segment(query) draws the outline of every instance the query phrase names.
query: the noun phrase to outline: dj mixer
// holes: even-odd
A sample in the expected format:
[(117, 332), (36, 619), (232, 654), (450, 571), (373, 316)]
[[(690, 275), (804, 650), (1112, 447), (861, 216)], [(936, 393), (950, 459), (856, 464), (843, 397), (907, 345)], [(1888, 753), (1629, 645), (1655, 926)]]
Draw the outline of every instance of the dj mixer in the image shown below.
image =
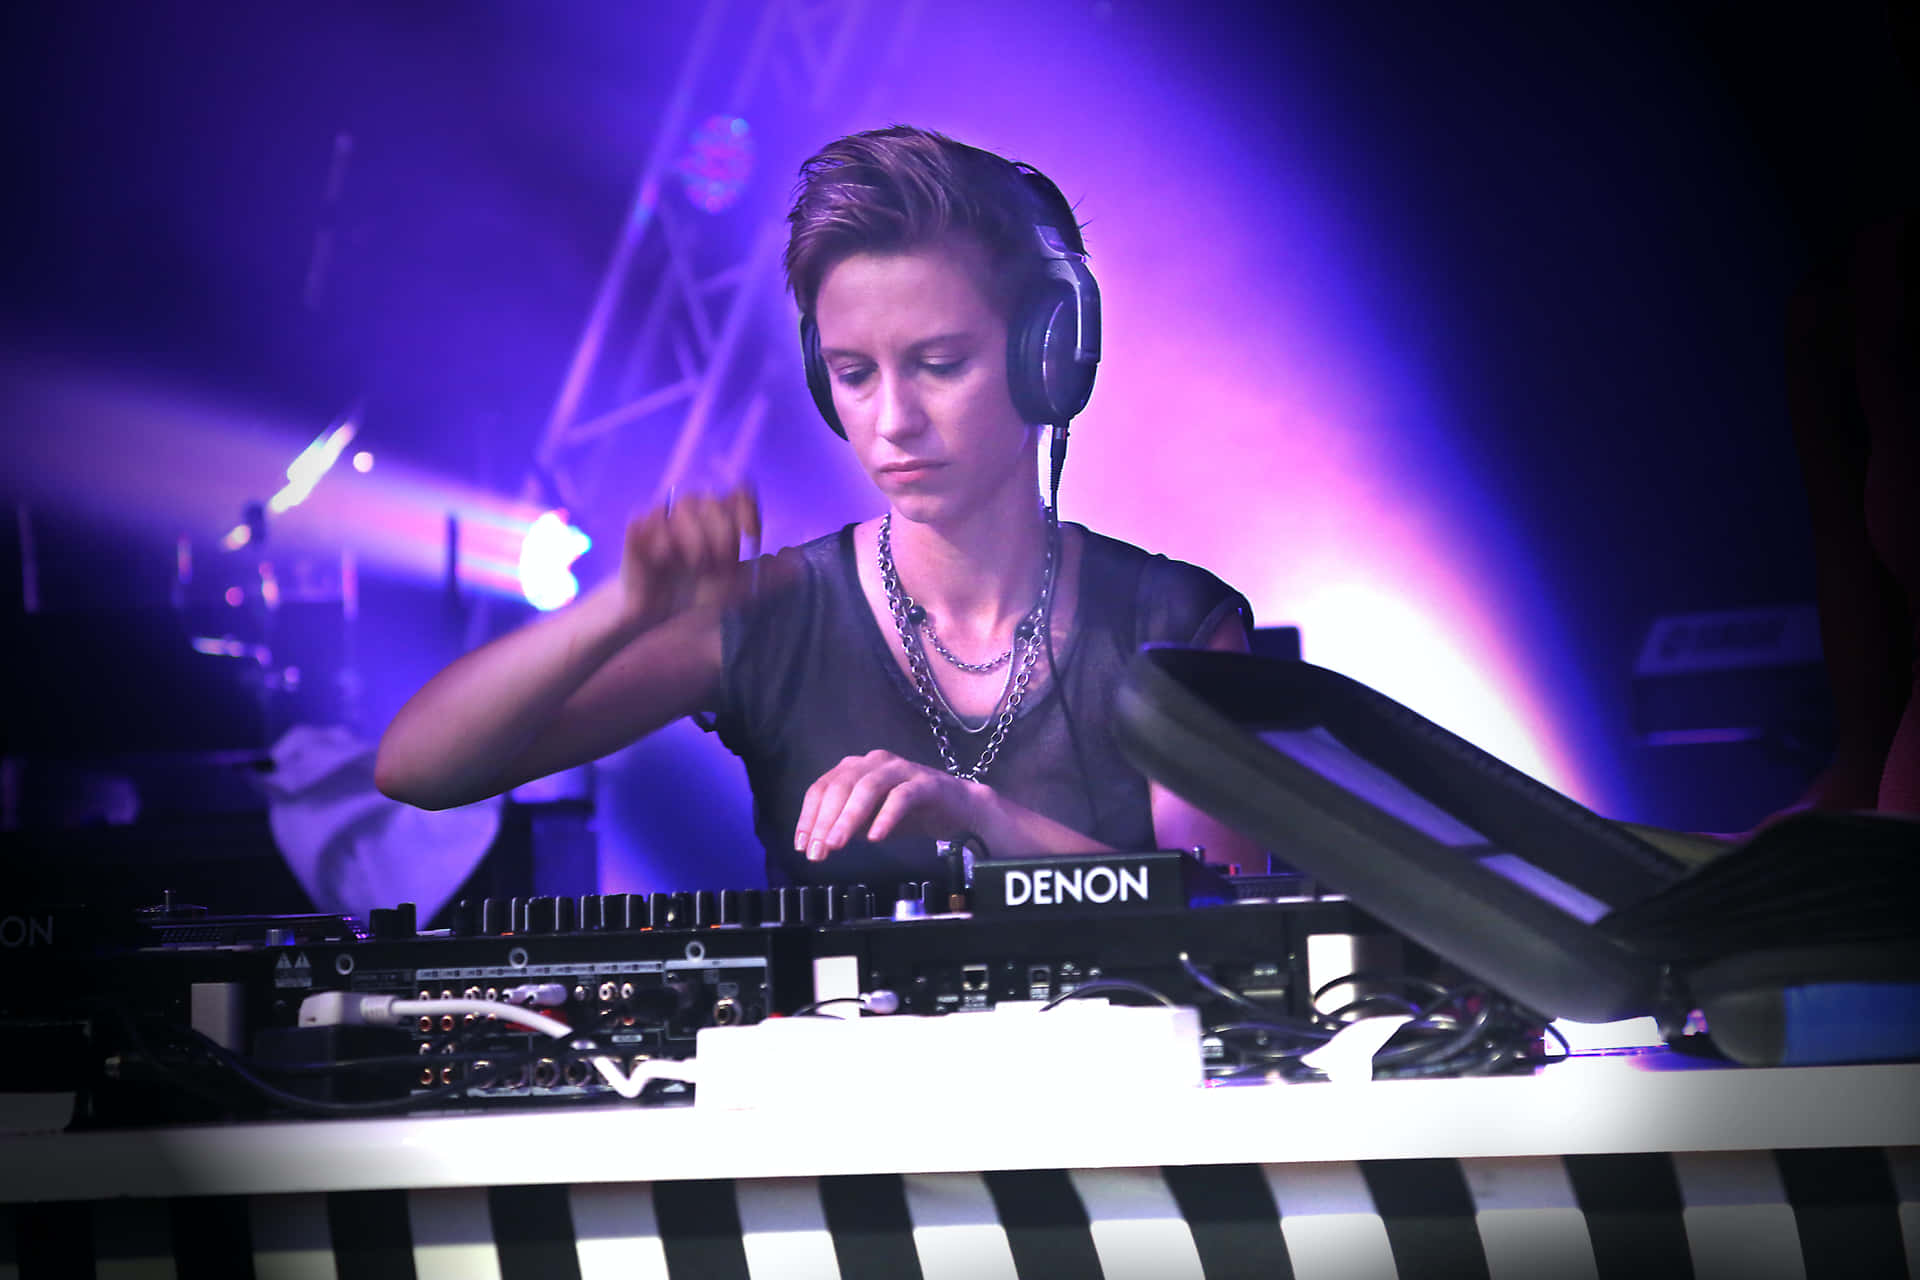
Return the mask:
[[(365, 922), (335, 915), (214, 917), (170, 902), (142, 915), (134, 926), (86, 935), (47, 916), (47, 941), (80, 938), (77, 946), (10, 949), (4, 961), (14, 976), (0, 1000), (0, 1036), (38, 1088), (73, 1090), (81, 1100), (75, 1123), (104, 1126), (301, 1111), (550, 1106), (635, 1094), (640, 1070), (693, 1057), (702, 1029), (750, 1025), (864, 997), (900, 1014), (968, 1014), (1131, 984), (1224, 1014), (1220, 987), (1281, 1017), (1308, 1015), (1312, 958), (1331, 940), (1350, 956), (1398, 942), (1352, 905), (1286, 876), (1228, 880), (1181, 853), (1049, 860), (1041, 894), (1019, 880), (1024, 863), (995, 868), (958, 899), (944, 880), (896, 886), (877, 896), (864, 885), (470, 900), (455, 904), (449, 928), (420, 931), (411, 905), (372, 911)], [(685, 1092), (656, 1080), (642, 1097)]]

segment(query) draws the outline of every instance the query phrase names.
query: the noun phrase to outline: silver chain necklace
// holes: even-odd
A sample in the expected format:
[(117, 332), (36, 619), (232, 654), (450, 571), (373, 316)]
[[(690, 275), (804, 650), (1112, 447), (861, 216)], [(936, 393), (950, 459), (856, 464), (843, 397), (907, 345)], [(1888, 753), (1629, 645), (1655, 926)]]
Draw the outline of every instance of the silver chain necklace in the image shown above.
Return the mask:
[[(1008, 648), (999, 655), (983, 663), (970, 663), (961, 659), (945, 646), (938, 633), (933, 620), (924, 607), (917, 604), (910, 595), (903, 595), (909, 622), (917, 627), (939, 656), (954, 668), (973, 674), (988, 674), (1011, 660), (1025, 629), (1031, 626), (1045, 597), (1045, 593), (1052, 569), (1052, 538), (1050, 533), (1046, 549), (1046, 563), (1043, 573), (1042, 594), (1034, 609), (1016, 628)], [(954, 718), (964, 724), (964, 720), (955, 713)]]
[(989, 674), (1011, 659), (1018, 640), (1018, 628), (1016, 628), (1015, 641), (998, 656), (986, 662), (977, 664), (964, 661), (947, 649), (938, 634), (932, 619), (921, 606), (915, 605), (909, 609), (909, 619), (917, 624), (937, 654), (953, 667), (974, 674)]
[[(882, 519), (878, 536), (878, 562), (887, 601), (927, 721), (946, 770), (957, 779), (980, 782), (997, 755), (1024, 697), (1047, 633), (1048, 611), (1054, 572), (1054, 544), (1058, 529), (1050, 524), (1041, 592), (1034, 607), (1016, 630), (1014, 647), (1021, 650), (1020, 660), (1011, 670), (998, 715), (988, 718), (994, 729), (973, 768), (963, 772), (955, 759), (939, 709), (946, 702), (933, 679), (915, 624), (925, 620), (925, 611), (902, 590), (890, 548), (890, 512)], [(989, 670), (1012, 657), (1010, 652), (983, 670)]]

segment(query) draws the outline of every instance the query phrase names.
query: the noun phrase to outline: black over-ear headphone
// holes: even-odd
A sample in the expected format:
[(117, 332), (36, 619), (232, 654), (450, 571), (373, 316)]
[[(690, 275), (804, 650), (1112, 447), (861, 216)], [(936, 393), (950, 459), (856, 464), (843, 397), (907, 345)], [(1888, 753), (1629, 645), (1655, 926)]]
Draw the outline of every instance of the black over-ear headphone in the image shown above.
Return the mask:
[[(1085, 407), (1091, 392), (1101, 348), (1100, 290), (1087, 265), (1084, 244), (1069, 203), (1057, 187), (1039, 171), (1023, 164), (1015, 166), (1041, 204), (1046, 221), (1033, 226), (1042, 263), (1041, 271), (1015, 305), (1008, 327), (1008, 380), (1013, 402), (1026, 423), (1053, 426), (1062, 434), (1068, 421)], [(846, 437), (833, 403), (829, 372), (822, 357), (817, 326), (810, 311), (800, 316), (800, 336), (807, 383), (818, 410), (836, 434)]]

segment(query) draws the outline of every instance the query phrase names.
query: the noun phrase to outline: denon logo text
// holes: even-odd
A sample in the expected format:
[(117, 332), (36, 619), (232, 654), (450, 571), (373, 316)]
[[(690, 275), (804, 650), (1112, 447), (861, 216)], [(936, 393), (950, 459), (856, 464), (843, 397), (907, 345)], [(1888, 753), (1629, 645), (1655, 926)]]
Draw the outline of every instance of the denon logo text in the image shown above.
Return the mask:
[(1005, 902), (1008, 907), (1026, 905), (1045, 906), (1076, 902), (1099, 904), (1148, 898), (1148, 866), (1116, 870), (1105, 865), (1058, 870), (1044, 868), (1031, 871), (1008, 869), (1005, 874)]

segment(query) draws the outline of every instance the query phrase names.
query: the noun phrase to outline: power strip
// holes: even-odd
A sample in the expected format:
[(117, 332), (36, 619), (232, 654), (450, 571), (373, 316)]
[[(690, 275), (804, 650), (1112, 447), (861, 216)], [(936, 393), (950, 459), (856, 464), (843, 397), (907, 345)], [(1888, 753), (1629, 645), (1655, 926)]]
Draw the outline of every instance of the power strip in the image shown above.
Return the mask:
[(872, 1115), (875, 1107), (920, 1105), (934, 1088), (964, 1096), (969, 1103), (1032, 1098), (1053, 1088), (1080, 1101), (1090, 1097), (1126, 1099), (1203, 1084), (1199, 1013), (1193, 1008), (1124, 1007), (1084, 998), (1041, 1012), (1038, 1003), (1002, 1003), (991, 1011), (925, 1016), (775, 1018), (752, 1026), (702, 1029), (698, 1034), (696, 1107), (728, 1109), (824, 1108), (843, 1103)]

